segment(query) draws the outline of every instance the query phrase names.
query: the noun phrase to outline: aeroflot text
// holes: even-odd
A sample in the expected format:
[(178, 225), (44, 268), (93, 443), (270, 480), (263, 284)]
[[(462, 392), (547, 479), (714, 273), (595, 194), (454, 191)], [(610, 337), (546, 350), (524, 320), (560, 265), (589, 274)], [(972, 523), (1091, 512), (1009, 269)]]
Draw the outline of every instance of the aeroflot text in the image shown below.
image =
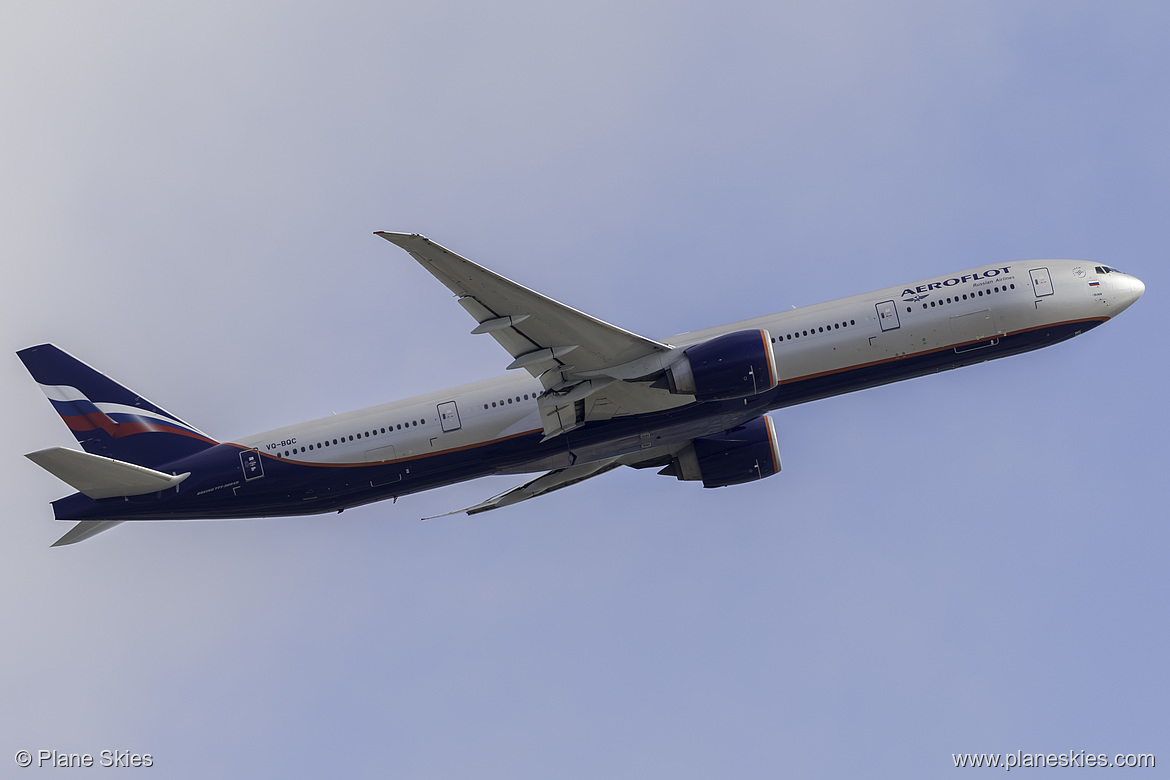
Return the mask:
[(994, 268), (980, 273), (964, 275), (960, 277), (953, 277), (941, 282), (933, 282), (913, 288), (904, 289), (903, 296), (923, 293), (972, 281), (991, 278), (1001, 275), (1010, 273), (1010, 266), (999, 268)]

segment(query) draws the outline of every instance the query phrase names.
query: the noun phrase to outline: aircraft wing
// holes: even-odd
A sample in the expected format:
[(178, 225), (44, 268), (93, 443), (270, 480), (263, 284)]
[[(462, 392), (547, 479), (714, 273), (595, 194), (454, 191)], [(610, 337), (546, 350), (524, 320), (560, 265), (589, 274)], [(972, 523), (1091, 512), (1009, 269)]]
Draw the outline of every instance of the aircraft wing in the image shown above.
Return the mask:
[(687, 445), (687, 441), (678, 444), (649, 448), (645, 450), (620, 456), (549, 471), (521, 485), (517, 486), (471, 506), (422, 519), (427, 520), (463, 513), (471, 515), (507, 506), (577, 484), (592, 477), (606, 473), (623, 465), (639, 468), (667, 465), (674, 454)]
[(529, 289), (472, 262), (417, 234), (380, 232), (376, 234), (407, 251), (427, 270), (459, 297), (459, 302), (477, 322), (474, 334), (490, 333), (513, 358), (509, 369), (524, 368), (550, 388), (606, 374), (608, 369), (627, 365), (656, 354), (670, 352), (672, 347), (609, 324)]
[(614, 469), (621, 465), (618, 458), (612, 458), (550, 471), (516, 487), (468, 507), (425, 518), (427, 520), (462, 513), (472, 515), (510, 505), (576, 484), (588, 478), (602, 474)]

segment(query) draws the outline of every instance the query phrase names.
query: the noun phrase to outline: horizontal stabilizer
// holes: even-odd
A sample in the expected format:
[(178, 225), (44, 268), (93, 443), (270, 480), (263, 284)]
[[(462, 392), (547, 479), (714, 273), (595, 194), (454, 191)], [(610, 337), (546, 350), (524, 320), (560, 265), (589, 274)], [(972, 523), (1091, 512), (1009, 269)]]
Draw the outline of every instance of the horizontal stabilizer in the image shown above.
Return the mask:
[(56, 447), (27, 454), (28, 458), (80, 492), (93, 499), (142, 495), (174, 487), (190, 476), (190, 472), (177, 475), (172, 475), (130, 463), (62, 447)]
[(54, 543), (52, 547), (71, 545), (85, 540), (122, 523), (121, 519), (112, 521), (81, 521)]

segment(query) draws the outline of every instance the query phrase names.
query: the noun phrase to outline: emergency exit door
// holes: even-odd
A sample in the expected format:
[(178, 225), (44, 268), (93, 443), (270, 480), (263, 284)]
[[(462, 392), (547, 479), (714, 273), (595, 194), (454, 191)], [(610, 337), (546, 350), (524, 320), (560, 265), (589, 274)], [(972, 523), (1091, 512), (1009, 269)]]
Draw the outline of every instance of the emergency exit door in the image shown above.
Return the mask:
[(455, 401), (450, 401), (439, 404), (437, 408), (440, 419), (442, 431), (447, 432), (455, 431), (461, 429), (461, 424), (456, 403)]

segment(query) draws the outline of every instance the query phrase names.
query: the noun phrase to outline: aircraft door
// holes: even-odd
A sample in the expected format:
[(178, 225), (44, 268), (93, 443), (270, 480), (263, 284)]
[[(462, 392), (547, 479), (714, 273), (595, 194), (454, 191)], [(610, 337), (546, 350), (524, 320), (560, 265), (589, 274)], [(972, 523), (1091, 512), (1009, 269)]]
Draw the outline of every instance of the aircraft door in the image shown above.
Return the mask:
[(991, 309), (985, 309), (978, 311), (952, 316), (950, 320), (951, 332), (951, 338), (955, 345), (954, 352), (959, 353), (992, 346), (998, 343), (998, 336), (1001, 332), (996, 325)]
[(1054, 291), (1048, 267), (1029, 270), (1036, 297), (1040, 297), (1052, 295)]
[(461, 429), (461, 424), (455, 400), (438, 404), (437, 408), (443, 432), (451, 432)]
[(882, 331), (888, 331), (900, 328), (900, 323), (895, 304), (892, 300), (876, 304), (876, 309), (880, 326)]
[(264, 476), (262, 461), (258, 451), (253, 449), (241, 451), (239, 455), (242, 469), (246, 481), (250, 481)]

